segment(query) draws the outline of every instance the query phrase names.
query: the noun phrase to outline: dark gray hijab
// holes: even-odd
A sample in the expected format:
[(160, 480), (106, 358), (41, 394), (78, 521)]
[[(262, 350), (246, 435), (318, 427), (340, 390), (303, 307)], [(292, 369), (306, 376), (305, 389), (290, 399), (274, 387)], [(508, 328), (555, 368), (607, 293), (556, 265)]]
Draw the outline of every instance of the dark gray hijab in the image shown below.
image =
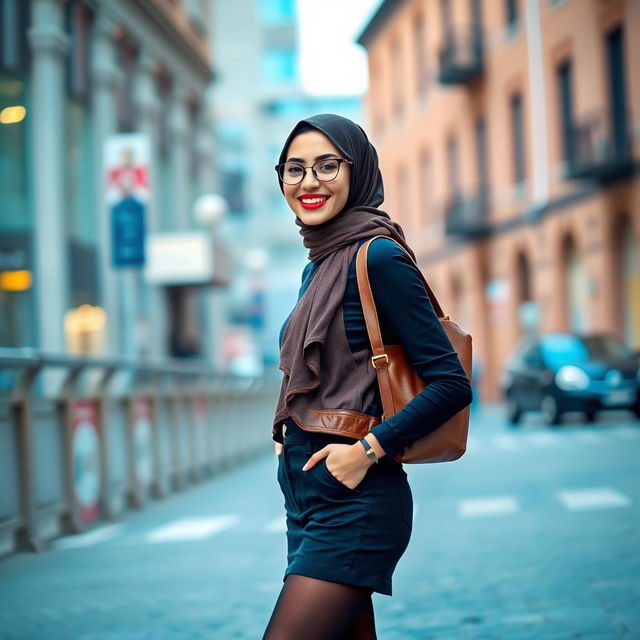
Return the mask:
[(344, 155), (346, 159), (352, 161), (349, 196), (343, 211), (356, 207), (378, 207), (384, 200), (384, 193), (382, 177), (379, 169), (377, 152), (360, 126), (348, 119), (338, 115), (330, 114), (318, 114), (301, 121), (293, 128), (285, 143), (279, 159), (279, 163), (286, 162), (288, 149), (293, 139), (299, 134), (309, 130), (315, 129), (323, 133)]

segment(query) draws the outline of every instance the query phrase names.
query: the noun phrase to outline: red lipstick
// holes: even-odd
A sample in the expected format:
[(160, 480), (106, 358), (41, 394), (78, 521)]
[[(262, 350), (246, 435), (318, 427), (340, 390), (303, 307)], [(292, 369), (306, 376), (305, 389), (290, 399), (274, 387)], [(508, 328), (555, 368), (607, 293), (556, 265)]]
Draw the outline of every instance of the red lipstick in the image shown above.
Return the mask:
[(330, 196), (322, 194), (304, 194), (300, 196), (299, 195), (298, 199), (304, 209), (309, 210), (314, 210), (322, 207), (329, 200)]

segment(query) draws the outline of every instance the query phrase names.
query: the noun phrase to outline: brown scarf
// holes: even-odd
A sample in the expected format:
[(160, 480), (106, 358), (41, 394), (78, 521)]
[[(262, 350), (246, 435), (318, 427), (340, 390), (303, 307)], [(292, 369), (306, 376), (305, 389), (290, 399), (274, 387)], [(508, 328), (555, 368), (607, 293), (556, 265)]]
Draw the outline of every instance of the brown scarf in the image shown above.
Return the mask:
[[(278, 431), (278, 425), (291, 414), (290, 407), (296, 395), (296, 411), (305, 406), (304, 397), (323, 385), (332, 389), (340, 380), (342, 372), (320, 367), (324, 351), (339, 348), (349, 349), (345, 339), (337, 346), (326, 341), (329, 328), (342, 302), (346, 286), (349, 266), (358, 248), (358, 241), (377, 235), (386, 235), (396, 240), (413, 255), (405, 240), (403, 230), (385, 212), (373, 207), (357, 206), (342, 213), (322, 225), (310, 226), (297, 220), (311, 261), (320, 263), (307, 290), (294, 308), (284, 332), (281, 349), (279, 368), (285, 373), (274, 420), (274, 436)], [(349, 358), (351, 353), (332, 354), (334, 362)], [(346, 405), (356, 407), (361, 399), (355, 397)], [(355, 395), (360, 386), (351, 384), (350, 388)], [(326, 379), (320, 378), (321, 368)]]

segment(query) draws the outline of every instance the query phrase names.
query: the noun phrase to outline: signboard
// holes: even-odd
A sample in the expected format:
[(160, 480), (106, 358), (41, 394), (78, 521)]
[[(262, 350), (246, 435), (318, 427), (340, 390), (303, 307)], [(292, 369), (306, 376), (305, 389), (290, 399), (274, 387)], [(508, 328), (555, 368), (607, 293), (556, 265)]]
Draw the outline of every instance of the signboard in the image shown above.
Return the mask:
[(100, 476), (100, 466), (98, 428), (98, 406), (95, 400), (78, 400), (73, 403), (71, 408), (72, 434), (72, 448), (73, 480), (74, 490), (78, 511), (78, 517), (81, 522), (88, 523), (97, 519), (99, 510)]
[(149, 168), (150, 160), (150, 147), (148, 138), (145, 134), (130, 133), (109, 136), (105, 142), (105, 171), (107, 204), (111, 213), (111, 228), (112, 262), (115, 267), (143, 266), (145, 262), (145, 214), (150, 195)]
[(207, 284), (213, 282), (214, 272), (214, 252), (213, 241), (210, 233), (201, 231), (174, 233), (157, 233), (150, 236), (147, 243), (148, 257), (145, 274), (147, 281), (153, 284), (169, 285)]

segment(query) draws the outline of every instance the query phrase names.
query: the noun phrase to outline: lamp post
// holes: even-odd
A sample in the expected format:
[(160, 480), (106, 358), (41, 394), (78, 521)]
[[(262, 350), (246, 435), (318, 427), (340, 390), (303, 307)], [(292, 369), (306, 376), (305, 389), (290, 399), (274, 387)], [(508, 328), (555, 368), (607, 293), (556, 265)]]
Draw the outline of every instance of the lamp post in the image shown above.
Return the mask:
[[(224, 328), (226, 324), (226, 301), (224, 292), (220, 287), (210, 286), (203, 290), (201, 301), (202, 314), (205, 328), (203, 341), (206, 362), (216, 371), (222, 370), (223, 364), (223, 347)], [(219, 194), (207, 193), (198, 197), (193, 205), (193, 215), (196, 222), (199, 226), (209, 229), (211, 233), (211, 241), (214, 246), (214, 266), (216, 263), (215, 254), (217, 250), (216, 243), (216, 227), (226, 215), (229, 209), (226, 199)]]

